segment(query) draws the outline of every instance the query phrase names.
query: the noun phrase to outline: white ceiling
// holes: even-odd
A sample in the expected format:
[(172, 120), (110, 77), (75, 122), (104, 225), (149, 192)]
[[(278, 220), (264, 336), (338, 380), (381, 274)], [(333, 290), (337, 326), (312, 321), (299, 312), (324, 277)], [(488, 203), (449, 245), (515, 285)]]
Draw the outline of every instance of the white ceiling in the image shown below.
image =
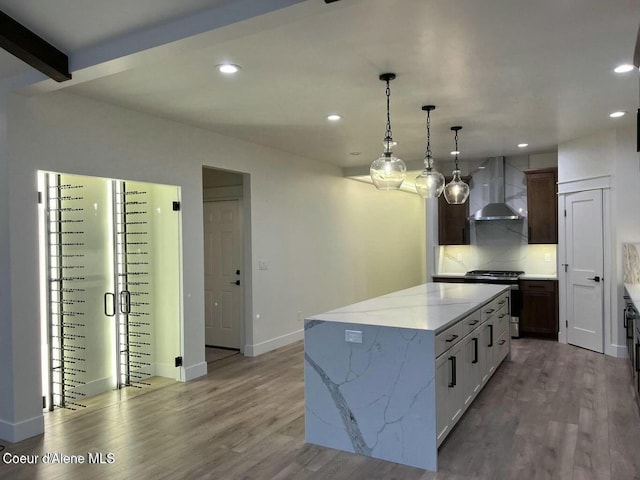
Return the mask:
[[(155, 62), (68, 87), (67, 91), (173, 119), (238, 138), (342, 166), (366, 166), (381, 153), (385, 122), (384, 84), (377, 77), (388, 70), (398, 75), (391, 85), (391, 116), (397, 156), (418, 163), (424, 153), (425, 117), (420, 107), (431, 102), (438, 107), (432, 114), (432, 145), (437, 160), (449, 159), (453, 144), (452, 125), (463, 125), (460, 135), (461, 159), (554, 151), (557, 144), (603, 129), (634, 122), (638, 99), (638, 71), (619, 76), (611, 71), (617, 64), (632, 61), (640, 14), (638, 0), (345, 0), (318, 8), (322, 0), (308, 0), (296, 8), (308, 8), (308, 15), (287, 16), (285, 10), (270, 14), (282, 16), (282, 23), (270, 29), (248, 20), (242, 23), (242, 33), (186, 53), (168, 55)], [(48, 1), (0, 0), (0, 8), (56, 45), (70, 52), (223, 2), (196, 0), (177, 2), (169, 0), (91, 1), (84, 0)], [(232, 79), (218, 74), (213, 67), (224, 60), (242, 65), (242, 72)], [(15, 73), (16, 61), (0, 54), (0, 75), (7, 69)], [(325, 115), (336, 112), (344, 119), (330, 125)], [(616, 109), (629, 113), (616, 121), (607, 116)], [(515, 147), (519, 142), (530, 143), (526, 152)]]

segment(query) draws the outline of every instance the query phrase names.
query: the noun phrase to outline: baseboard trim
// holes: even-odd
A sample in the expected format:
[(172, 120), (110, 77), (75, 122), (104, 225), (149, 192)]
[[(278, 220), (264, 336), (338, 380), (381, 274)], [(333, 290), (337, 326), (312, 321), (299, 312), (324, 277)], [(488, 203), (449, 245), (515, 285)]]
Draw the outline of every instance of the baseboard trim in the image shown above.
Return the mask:
[(0, 419), (0, 439), (6, 441), (13, 443), (21, 441), (44, 433), (44, 418), (42, 414), (41, 415), (16, 423), (11, 423)]
[(198, 378), (207, 374), (207, 365), (206, 361), (188, 367), (184, 367), (184, 381), (189, 381)]
[(290, 344), (303, 339), (305, 330), (301, 329), (296, 331), (253, 345), (245, 345), (244, 350), (244, 355), (250, 357), (257, 356)]
[(617, 358), (628, 358), (628, 354), (626, 345), (609, 344), (605, 350), (605, 354)]

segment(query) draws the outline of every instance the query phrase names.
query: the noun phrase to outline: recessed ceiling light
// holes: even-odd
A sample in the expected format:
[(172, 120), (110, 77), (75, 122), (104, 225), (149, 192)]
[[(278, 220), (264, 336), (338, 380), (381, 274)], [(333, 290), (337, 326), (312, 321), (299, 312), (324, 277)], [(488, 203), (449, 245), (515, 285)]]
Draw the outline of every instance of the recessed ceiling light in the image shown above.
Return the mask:
[(340, 115), (336, 114), (331, 114), (327, 116), (327, 120), (334, 122), (337, 121), (341, 120), (342, 118)]
[(352, 152), (350, 152), (349, 155), (353, 156), (357, 156), (361, 155), (362, 152), (356, 151)]
[(517, 145), (519, 148), (524, 148), (528, 146), (528, 143), (521, 143)]
[(458, 151), (455, 150), (450, 152), (452, 156), (453, 155), (457, 155), (461, 153), (458, 149)]
[(485, 166), (478, 166), (478, 170), (482, 170), (486, 168)]
[(630, 64), (622, 64), (618, 66), (614, 69), (615, 74), (616, 73), (626, 73), (631, 71), (635, 68), (634, 65)]
[(240, 69), (240, 66), (234, 64), (226, 63), (224, 64), (220, 64), (215, 67), (220, 71), (218, 72), (220, 72), (224, 74), (233, 74), (237, 73)]
[(611, 113), (609, 116), (612, 118), (616, 118), (624, 116), (626, 112), (622, 111), (618, 111)]

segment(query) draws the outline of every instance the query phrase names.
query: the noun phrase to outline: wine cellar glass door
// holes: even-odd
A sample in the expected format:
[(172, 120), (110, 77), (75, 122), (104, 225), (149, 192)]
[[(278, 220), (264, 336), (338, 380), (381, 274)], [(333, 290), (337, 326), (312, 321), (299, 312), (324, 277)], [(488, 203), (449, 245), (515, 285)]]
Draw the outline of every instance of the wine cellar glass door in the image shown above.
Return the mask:
[(54, 173), (41, 173), (39, 180), (43, 197), (41, 215), (41, 261), (43, 297), (43, 391), (46, 409), (61, 407), (72, 409), (85, 406), (83, 399), (111, 390), (129, 387), (141, 389), (153, 384), (155, 377), (167, 377), (179, 381), (180, 335), (180, 245), (179, 188), (172, 186)]

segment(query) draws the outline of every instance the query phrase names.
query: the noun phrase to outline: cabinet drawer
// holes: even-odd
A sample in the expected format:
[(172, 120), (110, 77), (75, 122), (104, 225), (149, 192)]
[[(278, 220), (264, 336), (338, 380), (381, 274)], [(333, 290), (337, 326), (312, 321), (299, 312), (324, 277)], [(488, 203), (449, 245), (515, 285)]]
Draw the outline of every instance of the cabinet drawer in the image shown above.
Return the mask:
[(520, 291), (543, 292), (555, 292), (555, 282), (552, 280), (520, 280)]
[(481, 309), (478, 309), (468, 316), (462, 321), (463, 325), (463, 336), (471, 332), (479, 326), (481, 322)]
[(436, 335), (435, 342), (436, 358), (461, 340), (463, 336), (463, 322), (461, 321)]
[(500, 336), (503, 331), (507, 331), (509, 326), (510, 316), (509, 310), (507, 306), (504, 306), (494, 314), (497, 322), (497, 335)]
[(510, 343), (510, 336), (508, 330), (501, 333), (498, 338), (496, 342), (496, 347), (494, 361), (495, 359), (495, 367), (497, 367), (507, 355), (509, 351)]
[(504, 308), (508, 309), (508, 294), (505, 293), (499, 297), (490, 302), (485, 306), (481, 310), (481, 321), (485, 322), (484, 321), (491, 317), (499, 311)]

